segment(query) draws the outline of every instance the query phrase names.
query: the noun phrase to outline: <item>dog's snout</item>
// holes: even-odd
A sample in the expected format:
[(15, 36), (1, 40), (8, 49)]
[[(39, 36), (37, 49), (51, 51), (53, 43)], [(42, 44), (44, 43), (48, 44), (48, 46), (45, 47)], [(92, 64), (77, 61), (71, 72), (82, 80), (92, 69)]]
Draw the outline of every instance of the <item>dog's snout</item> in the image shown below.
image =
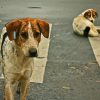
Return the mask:
[(35, 48), (30, 48), (29, 51), (29, 56), (32, 57), (37, 57), (37, 49)]

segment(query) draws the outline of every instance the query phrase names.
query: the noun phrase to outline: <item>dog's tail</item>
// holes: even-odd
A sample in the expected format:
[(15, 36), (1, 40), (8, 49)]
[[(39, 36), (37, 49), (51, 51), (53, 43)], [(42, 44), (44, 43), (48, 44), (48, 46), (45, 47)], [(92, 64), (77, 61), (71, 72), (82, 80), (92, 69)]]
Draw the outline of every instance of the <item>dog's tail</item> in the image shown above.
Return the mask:
[(84, 31), (84, 36), (87, 37), (89, 36), (90, 27), (88, 26), (87, 26)]

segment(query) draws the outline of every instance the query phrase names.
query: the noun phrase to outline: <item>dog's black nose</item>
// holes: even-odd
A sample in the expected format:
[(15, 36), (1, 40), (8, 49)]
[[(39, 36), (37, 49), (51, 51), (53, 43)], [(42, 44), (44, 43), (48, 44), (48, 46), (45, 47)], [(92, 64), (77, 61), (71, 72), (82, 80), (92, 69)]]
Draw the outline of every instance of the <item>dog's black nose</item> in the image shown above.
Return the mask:
[(93, 20), (90, 21), (93, 23)]
[(29, 51), (29, 56), (32, 57), (37, 57), (37, 49), (35, 48), (30, 48)]

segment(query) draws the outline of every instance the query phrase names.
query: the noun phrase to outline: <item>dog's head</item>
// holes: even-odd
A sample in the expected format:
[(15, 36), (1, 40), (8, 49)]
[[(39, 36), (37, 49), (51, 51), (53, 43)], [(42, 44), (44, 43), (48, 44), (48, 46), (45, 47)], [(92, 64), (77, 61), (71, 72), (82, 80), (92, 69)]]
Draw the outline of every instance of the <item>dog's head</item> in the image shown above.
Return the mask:
[(84, 17), (93, 23), (98, 16), (98, 14), (96, 10), (94, 9), (88, 9), (86, 10), (81, 14), (84, 16)]
[(41, 39), (41, 35), (42, 33), (44, 37), (47, 38), (49, 37), (49, 24), (46, 22), (42, 20), (38, 19), (29, 18), (26, 18), (22, 19), (14, 20), (10, 22), (5, 25), (6, 27), (6, 28), (8, 35), (10, 41), (15, 41), (15, 44), (19, 47), (20, 47), (23, 52), (24, 55), (27, 56), (32, 57), (36, 57), (38, 54), (38, 46)]

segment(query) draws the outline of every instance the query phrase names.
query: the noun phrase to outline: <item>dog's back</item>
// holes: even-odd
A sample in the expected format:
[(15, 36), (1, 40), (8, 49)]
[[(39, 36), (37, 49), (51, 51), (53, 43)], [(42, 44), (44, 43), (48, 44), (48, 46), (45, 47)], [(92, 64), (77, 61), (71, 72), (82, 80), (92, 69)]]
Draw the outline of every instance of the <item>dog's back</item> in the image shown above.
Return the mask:
[(87, 23), (87, 20), (82, 16), (77, 16), (75, 19), (74, 17), (73, 24), (72, 23), (74, 32), (80, 35), (84, 35), (84, 31)]

